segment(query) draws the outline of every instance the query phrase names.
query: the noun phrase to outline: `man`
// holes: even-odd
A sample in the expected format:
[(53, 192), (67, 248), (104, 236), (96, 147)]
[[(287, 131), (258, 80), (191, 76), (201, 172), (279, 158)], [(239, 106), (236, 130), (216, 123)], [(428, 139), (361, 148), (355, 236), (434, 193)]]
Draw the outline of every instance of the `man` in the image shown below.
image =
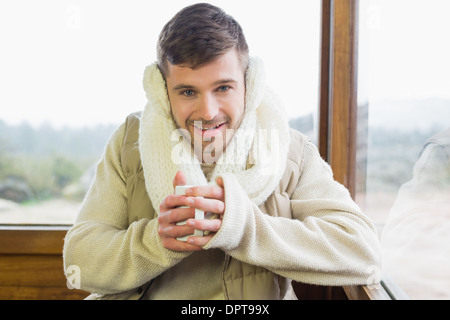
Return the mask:
[[(129, 116), (126, 121), (113, 135), (98, 166), (95, 179), (84, 201), (78, 219), (67, 235), (64, 249), (65, 267), (78, 266), (80, 288), (98, 294), (100, 298), (131, 299), (282, 299), (291, 295), (291, 280), (324, 285), (366, 284), (374, 267), (380, 267), (379, 246), (374, 226), (353, 201), (344, 187), (333, 180), (330, 168), (320, 157), (314, 145), (302, 134), (290, 129), (278, 101), (264, 83), (262, 65), (258, 60), (249, 58), (247, 42), (238, 23), (220, 9), (208, 4), (196, 4), (180, 11), (162, 30), (158, 44), (158, 63), (145, 68), (144, 87), (149, 102), (143, 112)], [(174, 195), (174, 186), (191, 185), (184, 195)], [(194, 219), (196, 209), (206, 212), (210, 219)], [(192, 236), (194, 230), (200, 231), (204, 235)]]

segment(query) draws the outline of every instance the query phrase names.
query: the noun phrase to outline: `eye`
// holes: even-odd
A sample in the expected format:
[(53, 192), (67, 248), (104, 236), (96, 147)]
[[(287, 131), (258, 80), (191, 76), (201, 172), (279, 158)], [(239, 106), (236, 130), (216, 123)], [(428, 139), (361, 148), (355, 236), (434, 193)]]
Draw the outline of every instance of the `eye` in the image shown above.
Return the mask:
[(217, 90), (220, 92), (225, 92), (229, 90), (230, 88), (231, 87), (227, 85), (224, 85), (220, 86)]
[(187, 97), (190, 97), (194, 95), (196, 93), (192, 90), (186, 90), (182, 92), (181, 93), (181, 94)]

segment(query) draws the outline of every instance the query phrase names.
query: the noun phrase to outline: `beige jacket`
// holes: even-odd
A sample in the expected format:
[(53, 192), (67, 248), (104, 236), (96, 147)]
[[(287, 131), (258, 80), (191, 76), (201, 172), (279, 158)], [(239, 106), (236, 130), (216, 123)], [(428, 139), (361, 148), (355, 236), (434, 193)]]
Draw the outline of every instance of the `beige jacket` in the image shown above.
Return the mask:
[[(248, 199), (233, 175), (223, 175), (226, 197), (225, 201), (226, 209), (221, 229), (204, 248), (225, 251), (222, 276), (222, 287), (226, 299), (283, 299), (290, 286), (291, 280), (321, 285), (342, 285), (367, 284), (373, 277), (373, 270), (381, 270), (378, 240), (374, 226), (353, 201), (345, 188), (334, 180), (329, 166), (321, 159), (315, 146), (301, 133), (291, 130), (291, 142), (285, 172), (273, 194), (258, 208)], [(139, 151), (137, 144), (139, 133), (139, 113), (128, 116), (126, 123), (119, 128), (110, 140), (97, 170), (96, 178), (86, 198), (76, 223), (67, 234), (64, 249), (65, 268), (76, 264), (81, 272), (81, 289), (98, 293), (102, 299), (138, 299), (151, 289), (152, 280), (188, 256), (189, 253), (171, 251), (162, 247), (157, 231), (157, 221), (154, 206), (147, 195)]]

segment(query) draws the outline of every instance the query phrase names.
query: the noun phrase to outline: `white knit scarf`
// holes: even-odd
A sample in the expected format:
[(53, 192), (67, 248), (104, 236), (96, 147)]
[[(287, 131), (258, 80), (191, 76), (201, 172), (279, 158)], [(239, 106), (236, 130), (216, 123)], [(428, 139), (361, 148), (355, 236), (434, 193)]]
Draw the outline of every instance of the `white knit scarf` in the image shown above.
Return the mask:
[[(252, 57), (246, 75), (246, 86), (245, 111), (241, 124), (215, 166), (210, 183), (215, 183), (215, 178), (229, 174), (233, 174), (250, 199), (257, 205), (266, 200), (279, 183), (285, 168), (290, 139), (288, 120), (281, 105), (274, 95), (266, 86), (264, 80), (264, 70), (261, 60)], [(143, 83), (148, 102), (141, 116), (139, 135), (139, 146), (147, 191), (152, 202), (159, 212), (159, 205), (167, 195), (174, 193), (172, 181), (177, 171), (182, 170), (186, 176), (188, 185), (207, 185), (208, 181), (203, 173), (200, 163), (194, 154), (190, 141), (186, 139), (180, 139), (181, 135), (177, 129), (172, 117), (165, 82), (156, 63), (145, 68)]]

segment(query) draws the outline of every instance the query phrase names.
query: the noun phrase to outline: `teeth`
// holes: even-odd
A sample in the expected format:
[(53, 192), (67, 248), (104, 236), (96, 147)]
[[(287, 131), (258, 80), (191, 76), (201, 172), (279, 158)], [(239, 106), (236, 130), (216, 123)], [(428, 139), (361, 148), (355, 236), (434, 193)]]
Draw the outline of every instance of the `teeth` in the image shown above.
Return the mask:
[(215, 129), (221, 126), (221, 124), (218, 125), (214, 127), (207, 128), (201, 127), (196, 126), (196, 128), (204, 131), (208, 130)]

